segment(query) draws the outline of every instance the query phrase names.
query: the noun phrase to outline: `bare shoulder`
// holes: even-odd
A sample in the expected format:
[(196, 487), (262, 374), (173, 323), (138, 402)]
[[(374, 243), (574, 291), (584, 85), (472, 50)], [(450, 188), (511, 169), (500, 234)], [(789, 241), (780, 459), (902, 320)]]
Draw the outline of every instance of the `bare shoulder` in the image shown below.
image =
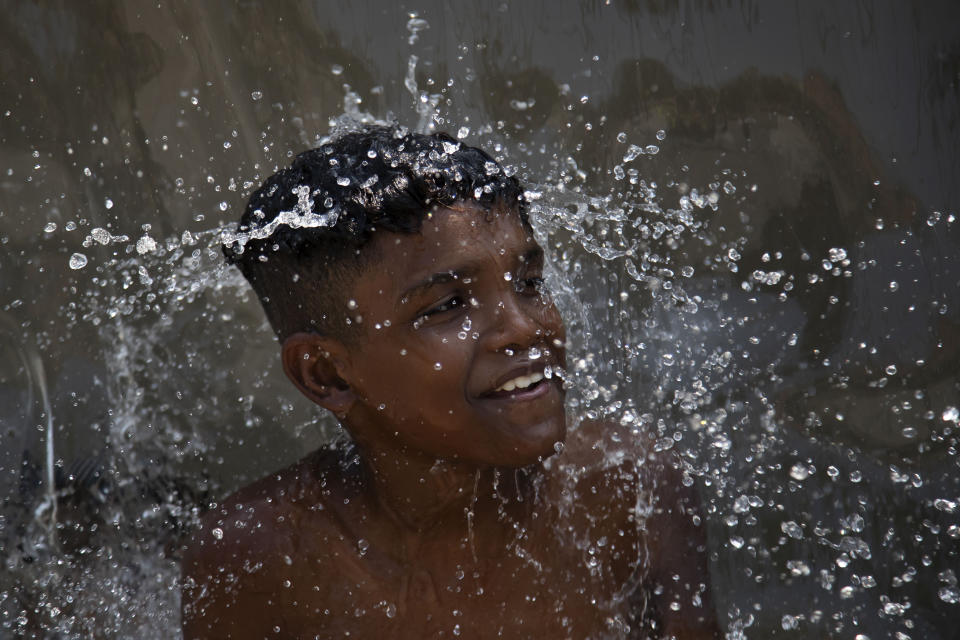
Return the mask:
[(609, 421), (585, 421), (571, 432), (565, 446), (562, 464), (573, 465), (588, 475), (614, 475), (620, 480), (631, 478), (637, 491), (660, 493), (687, 494), (690, 483), (684, 474), (682, 460), (674, 449), (657, 441), (652, 432), (633, 425), (624, 425)]
[(232, 556), (245, 547), (257, 552), (264, 551), (262, 545), (276, 546), (283, 537), (283, 533), (290, 529), (290, 520), (297, 519), (301, 511), (322, 508), (324, 493), (322, 489), (336, 473), (336, 456), (328, 450), (321, 449), (282, 470), (273, 473), (233, 493), (202, 516), (198, 529), (188, 544), (187, 556), (194, 559), (226, 551)]
[(570, 431), (561, 454), (550, 460), (550, 470), (554, 478), (552, 501), (559, 505), (575, 529), (597, 538), (616, 539), (625, 547), (634, 547), (639, 541), (639, 529), (636, 511), (640, 489), (638, 458), (644, 454), (634, 446), (631, 433), (620, 425), (606, 422), (592, 421), (582, 423)]
[(584, 420), (570, 431), (564, 446), (563, 459), (565, 463), (578, 465), (586, 469), (607, 467), (636, 462), (650, 447), (649, 439), (644, 433), (634, 428), (624, 426), (612, 421), (592, 420)]
[(607, 528), (626, 526), (642, 539), (643, 557), (640, 561), (644, 567), (641, 590), (651, 595), (652, 615), (665, 635), (686, 638), (716, 638), (719, 633), (710, 593), (705, 529), (694, 479), (685, 471), (682, 458), (667, 442), (658, 442), (652, 433), (631, 426), (595, 421), (583, 423), (571, 433), (557, 468), (576, 480), (578, 501), (590, 515), (589, 526)]
[(185, 637), (261, 637), (282, 620), (284, 586), (309, 554), (312, 565), (323, 564), (323, 545), (304, 550), (304, 534), (322, 534), (336, 531), (336, 518), (325, 505), (330, 502), (340, 485), (338, 459), (332, 451), (320, 450), (287, 468), (263, 478), (231, 495), (206, 513), (185, 549), (182, 563), (183, 585), (182, 607)]

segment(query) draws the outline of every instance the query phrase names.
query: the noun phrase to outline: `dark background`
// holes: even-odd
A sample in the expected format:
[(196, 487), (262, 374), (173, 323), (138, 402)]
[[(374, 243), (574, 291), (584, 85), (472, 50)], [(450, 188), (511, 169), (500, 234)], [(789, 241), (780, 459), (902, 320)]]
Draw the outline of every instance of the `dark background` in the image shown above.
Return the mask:
[[(677, 447), (696, 476), (710, 524), (713, 582), (720, 620), (749, 637), (955, 637), (960, 516), (956, 435), (960, 357), (960, 133), (960, 12), (954, 2), (615, 1), (607, 2), (381, 3), (2, 2), (0, 25), (0, 535), (6, 566), (0, 578), (0, 636), (171, 637), (178, 625), (177, 548), (183, 533), (206, 503), (309, 452), (337, 429), (297, 395), (276, 367), (276, 344), (244, 282), (220, 263), (216, 229), (236, 219), (251, 189), (297, 152), (313, 145), (346, 110), (420, 125), (419, 104), (438, 104), (433, 124), (487, 149), (529, 184), (542, 236), (553, 254), (558, 294), (574, 332), (575, 414), (594, 413), (656, 431), (662, 446)], [(660, 148), (624, 161), (631, 144)], [(70, 268), (73, 254), (85, 256), (85, 267)]]

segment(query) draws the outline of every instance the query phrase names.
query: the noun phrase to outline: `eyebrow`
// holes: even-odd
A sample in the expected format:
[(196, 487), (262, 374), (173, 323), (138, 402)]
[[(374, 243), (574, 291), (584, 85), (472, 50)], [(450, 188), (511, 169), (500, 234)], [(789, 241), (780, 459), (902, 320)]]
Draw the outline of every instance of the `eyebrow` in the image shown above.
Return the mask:
[[(462, 280), (481, 270), (482, 264), (480, 260), (466, 263), (455, 268), (435, 273), (406, 289), (400, 296), (400, 300), (412, 298), (425, 292), (434, 286)], [(544, 253), (541, 247), (536, 246), (523, 253), (520, 257), (520, 261), (525, 264), (530, 264), (542, 260)]]
[(460, 280), (478, 271), (480, 266), (478, 263), (467, 263), (456, 268), (432, 274), (423, 280), (413, 285), (404, 291), (400, 297), (401, 300), (408, 299), (424, 293), (431, 288), (435, 286)]

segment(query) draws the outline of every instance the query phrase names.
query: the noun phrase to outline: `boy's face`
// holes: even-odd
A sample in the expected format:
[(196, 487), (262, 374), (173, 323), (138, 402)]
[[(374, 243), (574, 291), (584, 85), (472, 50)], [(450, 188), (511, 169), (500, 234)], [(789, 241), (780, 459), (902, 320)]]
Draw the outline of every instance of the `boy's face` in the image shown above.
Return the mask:
[(480, 464), (525, 465), (552, 454), (565, 435), (564, 392), (559, 377), (544, 378), (544, 369), (565, 366), (564, 327), (558, 311), (542, 291), (543, 253), (514, 211), (483, 211), (470, 204), (448, 209), (442, 208), (424, 221), (421, 234), (379, 233), (372, 242), (373, 259), (357, 281), (346, 314), (362, 317), (362, 334), (348, 352), (347, 381), (357, 401), (345, 420), (374, 426), (373, 433), (364, 428), (366, 438), (383, 438), (377, 445), (410, 447), (441, 457), (455, 457)]

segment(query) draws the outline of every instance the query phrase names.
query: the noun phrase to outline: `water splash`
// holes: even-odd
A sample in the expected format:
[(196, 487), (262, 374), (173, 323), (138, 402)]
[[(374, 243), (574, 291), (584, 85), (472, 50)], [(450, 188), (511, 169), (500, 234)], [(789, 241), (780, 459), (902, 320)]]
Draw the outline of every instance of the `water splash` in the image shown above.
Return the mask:
[(434, 132), (436, 128), (439, 102), (442, 98), (442, 94), (432, 94), (418, 89), (416, 77), (416, 70), (419, 59), (417, 55), (411, 55), (408, 60), (407, 71), (403, 84), (414, 100), (414, 108), (419, 118), (414, 130), (417, 133), (428, 134)]
[[(860, 244), (833, 242), (808, 252), (805, 268), (785, 264), (780, 246), (767, 245), (744, 215), (757, 191), (739, 172), (717, 175), (698, 184), (687, 176), (655, 183), (656, 171), (679, 135), (625, 133), (609, 167), (593, 166), (578, 153), (540, 148), (507, 127), (459, 120), (457, 106), (417, 86), (422, 56), (409, 56), (404, 81), (419, 132), (433, 132), (441, 122), (470, 136), (526, 181), (539, 242), (548, 250), (547, 283), (570, 325), (570, 370), (557, 372), (570, 386), (572, 417), (609, 420), (656, 437), (656, 449), (675, 452), (702, 489), (717, 562), (722, 589), (731, 638), (773, 629), (826, 634), (831, 623), (863, 626), (870, 615), (888, 624), (909, 619), (924, 630), (924, 616), (957, 605), (956, 578), (942, 570), (958, 541), (957, 496), (944, 489), (956, 471), (956, 388), (941, 384), (908, 340), (893, 340), (894, 352), (869, 339), (871, 315), (887, 326), (886, 314), (859, 313), (843, 339), (811, 329), (811, 299), (828, 289), (815, 313), (826, 314), (849, 303), (858, 310), (876, 298), (895, 311), (909, 288), (906, 274), (956, 232), (954, 214), (937, 211), (921, 217), (923, 229), (906, 229), (887, 215)], [(214, 351), (218, 359), (260, 341), (273, 348), (261, 319), (237, 321), (247, 289), (239, 275), (222, 267), (219, 244), (267, 237), (276, 227), (241, 233), (231, 226), (126, 237), (97, 226), (67, 263), (83, 282), (69, 321), (96, 327), (109, 373), (107, 439), (114, 454), (103, 464), (118, 481), (112, 493), (90, 491), (101, 510), (98, 557), (13, 552), (16, 573), (45, 593), (13, 609), (40, 613), (51, 629), (77, 636), (77, 629), (137, 637), (156, 636), (148, 621), (175, 619), (177, 561), (164, 545), (175, 539), (173, 526), (187, 526), (205, 500), (167, 482), (140, 483), (156, 466), (203, 486), (202, 469), (217, 429), (226, 404), (238, 407), (245, 431), (230, 446), (252, 437), (268, 415), (291, 415), (282, 405), (271, 413), (255, 405), (266, 395), (261, 381), (236, 378), (205, 361)], [(53, 412), (47, 398), (42, 495), (36, 503), (41, 536), (53, 540), (57, 505), (70, 497), (57, 491)], [(382, 120), (362, 109), (363, 97), (345, 84), (342, 114), (331, 120), (329, 136)], [(305, 193), (303, 206), (282, 215), (276, 225), (325, 226), (334, 223), (336, 211), (316, 211)], [(933, 318), (955, 319), (956, 300), (933, 289), (916, 297), (936, 305)], [(599, 120), (584, 107), (562, 112), (564, 124)], [(524, 118), (544, 103), (522, 97), (507, 101)], [(890, 424), (889, 455), (865, 445)], [(762, 599), (742, 583), (743, 572), (765, 580)], [(414, 15), (407, 25), (411, 47), (428, 24)], [(236, 336), (196, 330), (197, 324), (239, 328)], [(799, 592), (810, 605), (781, 612), (771, 602), (796, 602)], [(862, 441), (843, 439), (837, 425), (862, 430)], [(868, 371), (873, 378), (859, 391), (853, 365)], [(589, 565), (596, 541), (576, 540)], [(877, 289), (863, 286), (863, 274), (882, 273)], [(298, 434), (316, 430), (313, 419), (295, 421)], [(41, 365), (24, 365), (35, 379), (45, 380)], [(879, 406), (872, 421), (863, 418), (864, 404)], [(142, 566), (163, 585), (146, 584)], [(70, 227), (49, 222), (45, 234)], [(109, 612), (98, 612), (98, 601), (112, 602)], [(916, 586), (921, 581), (935, 586), (929, 594)], [(212, 340), (202, 349), (191, 341)]]

